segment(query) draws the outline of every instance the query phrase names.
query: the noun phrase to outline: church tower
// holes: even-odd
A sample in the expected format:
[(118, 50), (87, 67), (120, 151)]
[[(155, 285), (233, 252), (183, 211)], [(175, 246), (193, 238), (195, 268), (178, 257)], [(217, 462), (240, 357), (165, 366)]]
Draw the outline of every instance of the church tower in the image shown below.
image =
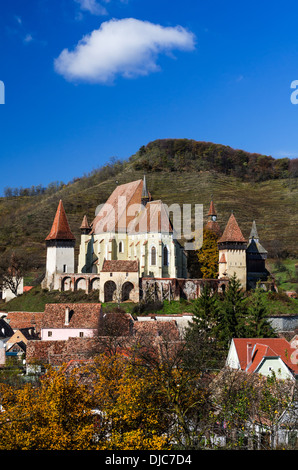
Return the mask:
[(267, 257), (267, 252), (260, 242), (255, 221), (253, 221), (251, 231), (250, 233), (248, 246), (246, 251), (247, 267), (247, 289), (255, 289), (258, 282), (261, 281), (267, 281), (269, 273), (265, 265)]
[(56, 274), (71, 273), (75, 273), (74, 259), (75, 261), (75, 238), (71, 231), (63, 205), (62, 200), (60, 200), (50, 233), (46, 238), (47, 255), (46, 262), (46, 276), (43, 284), (50, 289), (59, 289), (59, 283)]
[(215, 233), (218, 237), (222, 234), (221, 230), (217, 220), (217, 213), (212, 199), (210, 205), (210, 206), (208, 214), (208, 220), (205, 227), (208, 230)]
[(222, 235), (218, 241), (219, 257), (219, 279), (224, 278), (231, 278), (235, 273), (243, 289), (246, 290), (247, 277), (246, 266), (246, 250), (247, 242), (242, 233), (233, 213), (232, 213)]

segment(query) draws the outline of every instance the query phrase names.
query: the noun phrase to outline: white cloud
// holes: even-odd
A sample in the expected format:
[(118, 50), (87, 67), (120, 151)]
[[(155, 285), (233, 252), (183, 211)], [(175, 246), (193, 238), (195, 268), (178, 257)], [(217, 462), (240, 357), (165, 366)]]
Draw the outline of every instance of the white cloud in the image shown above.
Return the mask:
[(88, 11), (92, 14), (95, 15), (107, 15), (108, 12), (107, 12), (106, 8), (97, 2), (97, 0), (75, 0), (80, 6), (81, 10)]
[(118, 20), (112, 20), (102, 23), (100, 28), (83, 37), (72, 51), (64, 49), (54, 63), (56, 72), (62, 75), (69, 81), (78, 80), (99, 83), (111, 82), (118, 75), (128, 78), (145, 75), (160, 70), (156, 62), (159, 53), (168, 53), (175, 49), (184, 50), (193, 50), (195, 41), (193, 33), (189, 32), (181, 26), (171, 27), (165, 27), (145, 21), (141, 21), (133, 18)]

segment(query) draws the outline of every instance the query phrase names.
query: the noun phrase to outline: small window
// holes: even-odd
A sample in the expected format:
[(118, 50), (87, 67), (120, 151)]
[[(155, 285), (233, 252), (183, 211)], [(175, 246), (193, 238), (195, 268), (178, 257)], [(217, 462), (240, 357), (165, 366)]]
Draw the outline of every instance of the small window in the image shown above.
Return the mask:
[(124, 245), (123, 241), (120, 241), (119, 244), (119, 253), (123, 253), (124, 251)]
[(164, 266), (168, 266), (168, 248), (165, 246), (163, 250), (163, 264)]
[(110, 277), (114, 276), (113, 275), (112, 271), (111, 273), (110, 271)]
[(48, 337), (52, 337), (52, 331), (48, 331)]
[(84, 332), (79, 332), (79, 336), (80, 338), (84, 337)]
[(151, 249), (151, 265), (154, 265), (155, 267), (156, 263), (156, 248), (153, 246)]
[(65, 263), (63, 266), (63, 273), (67, 273), (67, 266)]

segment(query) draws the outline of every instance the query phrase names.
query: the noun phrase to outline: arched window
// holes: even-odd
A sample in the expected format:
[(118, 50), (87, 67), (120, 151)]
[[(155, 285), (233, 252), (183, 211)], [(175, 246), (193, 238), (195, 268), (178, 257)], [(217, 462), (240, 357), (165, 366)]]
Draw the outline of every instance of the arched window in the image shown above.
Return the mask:
[(163, 251), (163, 264), (164, 266), (168, 266), (168, 250), (167, 246), (164, 246)]
[(123, 253), (124, 251), (124, 246), (123, 241), (120, 241), (119, 244), (119, 253)]
[(152, 245), (151, 252), (151, 265), (154, 265), (155, 267), (156, 263), (156, 248), (153, 246)]

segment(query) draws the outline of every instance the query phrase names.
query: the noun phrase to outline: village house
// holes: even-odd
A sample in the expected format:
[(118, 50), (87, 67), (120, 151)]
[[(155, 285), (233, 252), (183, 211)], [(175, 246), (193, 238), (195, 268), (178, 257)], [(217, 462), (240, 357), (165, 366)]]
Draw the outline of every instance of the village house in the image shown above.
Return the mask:
[(290, 344), (285, 338), (234, 338), (231, 343), (227, 357), (226, 364), (230, 368), (244, 371), (248, 373), (255, 373), (268, 376), (274, 373), (277, 379), (286, 380), (294, 380), (298, 378), (297, 350), (295, 336)]

